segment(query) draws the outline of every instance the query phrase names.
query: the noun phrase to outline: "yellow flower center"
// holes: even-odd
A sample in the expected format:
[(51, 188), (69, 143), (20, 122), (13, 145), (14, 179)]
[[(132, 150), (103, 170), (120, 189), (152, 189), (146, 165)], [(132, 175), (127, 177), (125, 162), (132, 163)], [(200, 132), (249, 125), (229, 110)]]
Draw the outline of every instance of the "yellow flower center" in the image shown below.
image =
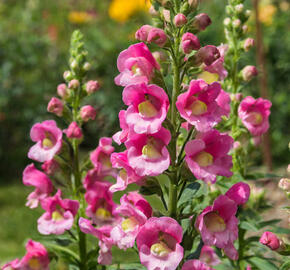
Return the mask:
[(29, 260), (28, 264), (30, 268), (34, 270), (41, 269), (41, 265), (38, 259), (37, 258), (33, 258)]
[(140, 114), (145, 117), (152, 117), (156, 116), (158, 112), (152, 103), (148, 100), (147, 100), (143, 102), (138, 105), (138, 109)]
[(216, 73), (211, 73), (207, 71), (205, 71), (200, 74), (198, 76), (199, 79), (203, 79), (207, 84), (212, 84), (210, 83), (217, 82), (219, 79), (219, 75)]
[(42, 142), (43, 147), (48, 148), (52, 148), (54, 145), (51, 139), (47, 138), (44, 138)]
[(210, 212), (204, 216), (204, 221), (206, 228), (210, 231), (214, 233), (221, 232), (222, 232), (226, 229), (226, 225), (222, 217), (220, 217), (218, 213), (214, 212)]
[(199, 100), (197, 100), (193, 102), (190, 107), (191, 110), (193, 115), (198, 116), (203, 114), (207, 112), (207, 105), (203, 102)]
[(171, 251), (168, 247), (164, 242), (158, 242), (160, 243), (156, 243), (151, 246), (151, 249), (150, 249), (153, 254), (159, 257), (163, 257), (167, 256), (170, 252)]
[(96, 213), (96, 217), (101, 219), (105, 219), (103, 220), (111, 218), (111, 213), (107, 210), (104, 208), (101, 207), (97, 209)]
[(154, 143), (150, 142), (148, 143), (147, 144), (143, 146), (142, 150), (142, 154), (148, 158), (153, 159), (157, 159), (161, 157), (162, 156), (159, 150), (155, 147)]
[(133, 217), (129, 217), (131, 218), (128, 218), (122, 221), (121, 226), (124, 232), (126, 232), (134, 230), (135, 227), (139, 224), (137, 220)]
[(253, 124), (254, 125), (260, 125), (263, 121), (263, 115), (262, 117), (261, 113), (255, 112), (251, 112), (247, 117), (247, 121)]
[(60, 220), (64, 219), (63, 218), (62, 214), (58, 211), (54, 211), (52, 214), (52, 219), (56, 221)]
[(198, 163), (201, 167), (206, 167), (212, 165), (213, 161), (213, 156), (210, 154), (204, 151), (201, 152), (194, 157), (194, 161)]

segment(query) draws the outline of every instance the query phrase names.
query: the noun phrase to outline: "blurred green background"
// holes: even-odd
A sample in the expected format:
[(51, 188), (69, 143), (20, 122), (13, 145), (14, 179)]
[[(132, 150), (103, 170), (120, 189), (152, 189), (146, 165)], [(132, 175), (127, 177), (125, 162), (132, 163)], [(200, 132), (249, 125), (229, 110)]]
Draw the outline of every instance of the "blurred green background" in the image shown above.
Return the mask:
[[(85, 126), (86, 142), (81, 146), (85, 149), (94, 149), (100, 136), (110, 136), (119, 129), (117, 114), (123, 106), (121, 99), (122, 89), (114, 84), (113, 78), (117, 75), (116, 60), (119, 52), (135, 41), (134, 33), (143, 23), (150, 23), (150, 19), (146, 11), (148, 4), (143, 0), (64, 0), (54, 1), (32, 0), (1, 0), (0, 5), (0, 171), (0, 261), (23, 255), (24, 249), (21, 245), (27, 237), (36, 235), (36, 220), (41, 211), (32, 211), (24, 206), (25, 198), (31, 189), (23, 187), (21, 183), (21, 174), (26, 165), (30, 162), (27, 158), (27, 151), (32, 144), (29, 137), (30, 128), (36, 122), (54, 117), (46, 112), (47, 103), (56, 92), (57, 85), (63, 82), (62, 74), (67, 68), (68, 52), (70, 36), (74, 29), (79, 29), (83, 32), (92, 65), (88, 78), (100, 80), (102, 89), (90, 99), (90, 103), (98, 109), (97, 120)], [(263, 27), (266, 63), (270, 99), (273, 103), (270, 130), (272, 158), (275, 168), (285, 167), (289, 162), (289, 133), (290, 105), (288, 96), (290, 92), (290, 46), (290, 2), (286, 0), (274, 0), (272, 1), (260, 1), (260, 11)], [(201, 10), (208, 13), (214, 23), (200, 35), (201, 42), (218, 45), (224, 41), (223, 24), (225, 0), (203, 0)], [(242, 59), (242, 65), (255, 64), (255, 48)], [(249, 84), (248, 94), (260, 97), (257, 80)], [(249, 36), (255, 37), (254, 16), (250, 18)], [(247, 1), (248, 7), (251, 8), (251, 1)], [(261, 165), (262, 159), (260, 159), (257, 165)]]

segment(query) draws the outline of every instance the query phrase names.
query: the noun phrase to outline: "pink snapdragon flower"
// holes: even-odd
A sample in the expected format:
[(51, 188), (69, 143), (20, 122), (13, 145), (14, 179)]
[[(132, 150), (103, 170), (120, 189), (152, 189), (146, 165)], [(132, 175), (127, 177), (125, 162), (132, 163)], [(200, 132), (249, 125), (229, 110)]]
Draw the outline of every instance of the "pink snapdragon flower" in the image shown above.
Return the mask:
[(249, 96), (245, 98), (244, 98), (241, 103), (238, 110), (238, 114), (244, 125), (249, 131), (253, 136), (259, 136), (266, 132), (268, 132), (267, 131), (269, 127), (269, 123), (270, 109), (272, 105), (272, 103), (268, 100), (260, 98), (256, 99), (250, 96)]
[(110, 157), (113, 151), (114, 151), (114, 147), (112, 145), (112, 139), (108, 137), (101, 137), (99, 141), (99, 145), (90, 155), (91, 162), (93, 163), (94, 167), (98, 169), (102, 174), (111, 174), (112, 172), (112, 165), (110, 159)]
[(49, 265), (50, 261), (49, 259), (49, 255), (46, 249), (41, 243), (30, 240), (29, 240), (26, 245), (26, 250), (27, 252), (25, 256), (16, 264), (14, 269), (27, 270), (49, 270)]
[(114, 244), (113, 240), (111, 239), (110, 235), (112, 228), (111, 226), (104, 226), (97, 228), (92, 225), (91, 221), (88, 220), (81, 217), (79, 220), (79, 226), (81, 231), (86, 234), (91, 234), (97, 238), (99, 239), (99, 245), (100, 247), (98, 259), (98, 263), (104, 265), (110, 265), (112, 262), (112, 254), (111, 249)]
[(270, 248), (270, 249), (275, 250), (279, 249), (280, 245), (280, 241), (277, 236), (273, 233), (268, 231), (265, 231), (262, 235), (259, 241), (261, 244), (265, 245)]
[(163, 29), (152, 27), (149, 32), (148, 34), (147, 41), (149, 43), (153, 43), (160, 47), (164, 47), (167, 42), (167, 36)]
[(139, 28), (135, 34), (135, 38), (140, 41), (145, 42), (147, 42), (148, 36), (148, 35), (150, 31), (153, 27), (150, 25), (143, 25), (140, 29)]
[(86, 105), (82, 107), (80, 111), (80, 115), (83, 121), (86, 122), (90, 120), (90, 119), (93, 120), (95, 119), (97, 111), (96, 113), (96, 111), (93, 107), (89, 105)]
[(156, 85), (147, 85), (144, 83), (140, 84), (126, 86), (123, 92), (123, 100), (125, 104), (129, 106), (127, 110), (125, 115), (128, 126), (133, 129), (136, 133), (140, 134), (145, 133), (149, 134), (158, 132), (161, 129), (162, 123), (166, 118), (169, 107), (169, 102), (168, 97), (164, 90)]
[(237, 207), (236, 203), (225, 195), (221, 195), (217, 198), (216, 198), (212, 206), (206, 207), (203, 211), (197, 218), (195, 223), (195, 227), (200, 231), (202, 239), (205, 245), (214, 245), (220, 248), (224, 249), (226, 255), (233, 260), (237, 260), (238, 256), (238, 253), (234, 247), (233, 242), (237, 239), (238, 235), (238, 220), (236, 217)]
[(53, 186), (50, 179), (44, 173), (40, 171), (35, 168), (34, 164), (31, 164), (27, 166), (23, 172), (23, 184), (27, 186), (34, 186), (36, 190), (28, 195), (26, 206), (28, 206), (31, 208), (36, 208), (38, 205), (40, 201), (49, 196), (49, 195), (53, 190)]
[(201, 251), (200, 255), (199, 260), (207, 264), (208, 265), (212, 266), (220, 264), (220, 262), (221, 262), (219, 258), (212, 247), (205, 245), (204, 245), (201, 250)]
[(69, 125), (67, 129), (64, 130), (64, 132), (67, 136), (68, 138), (73, 139), (81, 139), (83, 136), (83, 134), (81, 129), (75, 121), (73, 122)]
[(56, 160), (52, 159), (52, 160), (45, 161), (41, 166), (42, 170), (48, 175), (52, 175), (58, 170), (59, 166), (58, 162)]
[(37, 143), (29, 149), (28, 157), (36, 161), (42, 162), (53, 159), (54, 155), (58, 153), (62, 146), (62, 132), (57, 126), (55, 121), (51, 120), (47, 120), (41, 123), (36, 123), (32, 128), (30, 132), (30, 136), (32, 140)]
[(121, 52), (118, 58), (117, 62), (117, 66), (120, 73), (115, 79), (115, 83), (118, 85), (125, 86), (129, 84), (141, 83), (143, 82), (148, 83), (151, 79), (153, 75), (155, 69), (160, 69), (159, 65), (156, 61), (146, 45), (143, 43), (136, 43), (138, 44), (131, 45), (128, 49)]
[(38, 220), (38, 231), (42, 234), (47, 235), (51, 234), (55, 234), (59, 235), (64, 233), (66, 230), (70, 230), (73, 225), (75, 214), (76, 216), (79, 206), (79, 202), (75, 200), (65, 199), (61, 199), (61, 192), (59, 189), (53, 197), (49, 197), (41, 201), (42, 208), (46, 211)]
[(49, 102), (47, 107), (47, 111), (55, 114), (60, 117), (61, 115), (62, 117), (63, 111), (63, 103), (60, 99), (53, 97)]
[(193, 25), (200, 31), (202, 31), (206, 29), (212, 22), (209, 16), (207, 16), (209, 15), (205, 13), (201, 13), (197, 15), (196, 14), (195, 19)]
[(185, 262), (182, 267), (182, 270), (214, 270), (205, 263), (199, 260), (189, 260)]
[(227, 196), (232, 200), (236, 202), (237, 205), (241, 205), (244, 204), (248, 201), (250, 194), (250, 186), (247, 184), (243, 182), (240, 182), (235, 184), (224, 194)]
[(174, 219), (167, 217), (159, 217), (161, 218), (152, 217), (142, 226), (136, 240), (140, 258), (141, 263), (146, 266), (148, 270), (175, 270), (179, 264), (183, 257), (183, 248), (180, 244), (182, 240), (182, 234), (183, 236), (182, 227)]
[(120, 145), (125, 142), (128, 138), (129, 134), (129, 127), (127, 123), (126, 122), (126, 112), (125, 110), (121, 110), (119, 113), (119, 117), (120, 127), (122, 130), (115, 133), (112, 137), (115, 142)]
[(19, 262), (19, 259), (14, 259), (14, 260), (7, 263), (1, 267), (1, 270), (17, 270), (17, 268), (16, 268)]
[(57, 93), (60, 97), (64, 99), (68, 97), (69, 95), (68, 88), (67, 90), (67, 85), (64, 83), (60, 84), (57, 87)]
[[(201, 80), (191, 80), (189, 88), (186, 92), (179, 95), (176, 104), (177, 108), (180, 113), (181, 117), (188, 121), (190, 124), (195, 126), (198, 131), (204, 132), (208, 131), (218, 123), (223, 115), (228, 115), (228, 107), (226, 111), (225, 106), (230, 100), (227, 94), (223, 92), (219, 83), (215, 82), (209, 85), (205, 81)], [(224, 107), (221, 107), (222, 104)]]
[(152, 209), (149, 203), (140, 195), (136, 192), (131, 192), (127, 195), (123, 195), (120, 200), (121, 205), (116, 209), (116, 213), (123, 217), (117, 225), (112, 229), (111, 233), (111, 237), (120, 249), (126, 249), (134, 246), (135, 241), (136, 237), (139, 232), (142, 225), (144, 225), (148, 218), (150, 218), (152, 214)]
[(93, 223), (99, 226), (110, 225), (114, 222), (115, 218), (115, 211), (116, 205), (113, 201), (112, 196), (113, 195), (109, 190), (111, 183), (106, 181), (97, 181), (92, 185), (90, 185), (85, 194), (85, 199), (88, 205), (86, 209), (86, 215), (92, 219)]
[(113, 153), (111, 156), (111, 160), (113, 168), (115, 168), (119, 170), (118, 174), (117, 175), (117, 182), (113, 185), (110, 187), (110, 191), (113, 192), (124, 190), (126, 189), (129, 184), (134, 183), (140, 184), (143, 183), (143, 177), (137, 175), (133, 169), (129, 164), (127, 155), (128, 151), (123, 151), (125, 152), (117, 153)]
[(128, 161), (130, 165), (135, 171), (137, 175), (144, 176), (155, 176), (160, 174), (168, 168), (170, 164), (170, 156), (168, 151), (166, 147), (169, 143), (171, 138), (170, 132), (166, 129), (162, 127), (158, 133), (152, 134), (133, 134), (130, 138), (125, 144), (128, 151)]
[(233, 139), (229, 135), (220, 133), (216, 130), (212, 130), (205, 133), (201, 133), (197, 135), (195, 140), (192, 140), (187, 143), (185, 147), (185, 151), (186, 155), (185, 159), (188, 166), (191, 171), (197, 179), (200, 179), (208, 183), (215, 183), (217, 174), (218, 175), (229, 177), (232, 176), (232, 172), (230, 170), (232, 166), (232, 157), (227, 154), (232, 147), (233, 143)]
[(100, 86), (99, 82), (97, 81), (96, 81), (91, 80), (87, 82), (86, 85), (86, 91), (89, 95), (94, 93), (95, 92), (99, 90)]
[(211, 45), (207, 45), (199, 49), (195, 56), (196, 60), (196, 62), (200, 64), (203, 63), (208, 66), (209, 66), (213, 63), (219, 58), (220, 58), (220, 53), (219, 49), (215, 46)]
[(174, 18), (174, 23), (177, 27), (181, 27), (187, 23), (187, 19), (185, 15), (181, 13), (178, 13)]
[(194, 34), (187, 32), (182, 37), (182, 41), (181, 45), (184, 53), (187, 54), (191, 53), (193, 50), (197, 50), (200, 49), (200, 44), (199, 40)]

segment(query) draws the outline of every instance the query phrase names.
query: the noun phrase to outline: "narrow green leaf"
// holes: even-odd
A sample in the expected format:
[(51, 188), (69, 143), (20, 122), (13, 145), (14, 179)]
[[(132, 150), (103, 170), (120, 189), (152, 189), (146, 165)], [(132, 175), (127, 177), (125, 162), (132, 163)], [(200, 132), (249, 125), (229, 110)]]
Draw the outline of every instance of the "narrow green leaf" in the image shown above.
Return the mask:
[(270, 261), (263, 258), (257, 257), (251, 257), (253, 258), (249, 259), (250, 262), (255, 265), (258, 269), (263, 270), (276, 270), (278, 269), (277, 266), (270, 262)]
[(258, 223), (257, 227), (260, 229), (267, 226), (271, 226), (276, 224), (280, 222), (282, 220), (280, 219), (273, 219), (271, 220), (263, 221)]
[(282, 264), (279, 269), (280, 270), (289, 270), (290, 268), (290, 260), (288, 260)]
[(259, 230), (255, 225), (249, 222), (245, 221), (243, 221), (242, 223), (241, 221), (240, 227), (243, 229), (256, 232)]

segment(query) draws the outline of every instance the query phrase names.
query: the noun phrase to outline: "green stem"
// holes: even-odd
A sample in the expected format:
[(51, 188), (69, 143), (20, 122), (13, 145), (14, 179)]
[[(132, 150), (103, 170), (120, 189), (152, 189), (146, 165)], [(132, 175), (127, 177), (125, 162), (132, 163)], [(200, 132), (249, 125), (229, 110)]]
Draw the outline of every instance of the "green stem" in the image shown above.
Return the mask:
[(86, 234), (85, 234), (78, 228), (79, 240), (79, 244), (80, 262), (80, 269), (83, 270), (87, 270), (87, 258), (86, 241)]
[(246, 230), (239, 228), (239, 238), (238, 236), (239, 246), (238, 252), (239, 254), (239, 258), (237, 262), (237, 264), (240, 270), (243, 270), (244, 268), (243, 255), (244, 257), (244, 235), (245, 237)]
[[(169, 214), (172, 218), (176, 218), (177, 212), (177, 202), (178, 188), (176, 184), (171, 182), (169, 192)], [(174, 181), (176, 178), (175, 176), (175, 178)], [(176, 174), (175, 175), (176, 177)]]

